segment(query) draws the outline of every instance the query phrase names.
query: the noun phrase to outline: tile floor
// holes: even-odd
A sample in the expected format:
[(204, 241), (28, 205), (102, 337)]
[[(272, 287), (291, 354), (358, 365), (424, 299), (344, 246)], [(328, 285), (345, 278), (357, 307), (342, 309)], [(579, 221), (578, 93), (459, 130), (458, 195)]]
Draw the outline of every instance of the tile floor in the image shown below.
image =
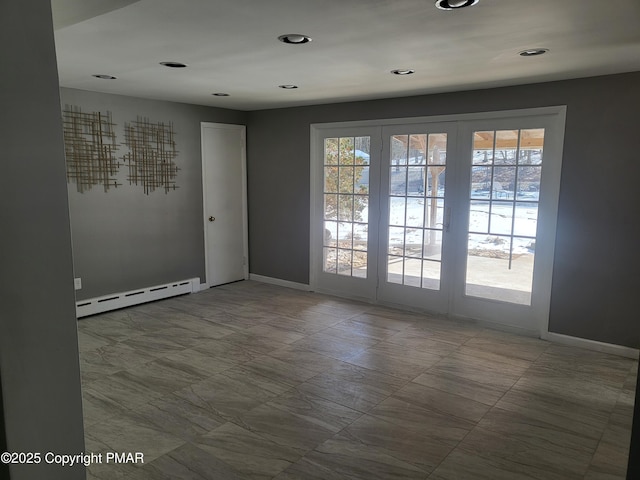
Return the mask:
[(629, 359), (567, 347), (456, 322), (252, 282), (244, 282), (79, 320), (79, 328), (87, 451), (143, 451), (146, 457), (144, 466), (93, 465), (88, 471), (87, 479), (158, 480), (236, 480), (240, 479), (317, 480), (357, 479), (510, 480), (623, 479), (625, 475), (638, 362)]

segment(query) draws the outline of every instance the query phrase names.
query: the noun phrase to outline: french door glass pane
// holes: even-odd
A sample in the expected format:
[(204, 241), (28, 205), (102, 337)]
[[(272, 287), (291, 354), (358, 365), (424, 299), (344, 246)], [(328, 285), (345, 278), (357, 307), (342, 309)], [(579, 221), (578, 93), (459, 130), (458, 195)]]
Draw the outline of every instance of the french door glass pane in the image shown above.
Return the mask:
[(466, 295), (526, 305), (530, 305), (533, 279), (533, 271), (539, 202), (539, 195), (544, 142), (544, 129), (524, 129), (518, 130), (474, 131), (474, 148), (471, 170), (470, 208), (465, 287)]
[(332, 274), (362, 278), (367, 278), (369, 182), (370, 136), (348, 137), (325, 138), (324, 143), (324, 239), (323, 272)]
[(436, 290), (440, 289), (441, 258), (444, 205), (447, 133), (430, 134), (392, 135), (391, 140), (391, 150), (389, 170), (389, 198), (387, 272), (387, 282), (416, 287)]

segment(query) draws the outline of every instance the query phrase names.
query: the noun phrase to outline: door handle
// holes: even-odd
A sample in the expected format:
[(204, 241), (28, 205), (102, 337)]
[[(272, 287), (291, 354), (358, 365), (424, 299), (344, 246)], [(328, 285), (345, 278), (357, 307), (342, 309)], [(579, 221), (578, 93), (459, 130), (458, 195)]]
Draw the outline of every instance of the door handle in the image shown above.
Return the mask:
[(215, 221), (215, 217), (213, 216), (209, 216), (208, 220), (211, 222), (214, 222)]
[(451, 209), (450, 207), (446, 207), (445, 211), (444, 226), (446, 232), (450, 232), (451, 214)]

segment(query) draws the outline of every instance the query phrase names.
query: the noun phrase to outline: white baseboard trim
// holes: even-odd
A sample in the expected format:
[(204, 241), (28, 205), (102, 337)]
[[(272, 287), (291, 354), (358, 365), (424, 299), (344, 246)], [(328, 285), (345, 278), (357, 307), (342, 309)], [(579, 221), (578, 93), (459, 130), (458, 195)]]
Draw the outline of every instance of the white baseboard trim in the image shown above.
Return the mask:
[(249, 280), (290, 288), (298, 290), (307, 291), (312, 291), (310, 286), (306, 284), (299, 283), (276, 278), (270, 277), (254, 274), (249, 274)]
[(140, 304), (184, 294), (198, 292), (200, 288), (200, 278), (191, 278), (193, 279), (183, 280), (166, 284), (143, 288), (79, 301), (76, 302), (76, 317), (79, 318), (135, 305)]
[(199, 291), (203, 291), (208, 289), (210, 288), (208, 283), (200, 283), (198, 287), (198, 291), (197, 289), (194, 293)]
[(637, 360), (639, 356), (640, 350), (628, 347), (600, 342), (597, 341), (550, 332), (546, 332), (541, 335), (541, 338), (548, 341), (574, 347), (579, 347), (604, 353), (620, 356)]

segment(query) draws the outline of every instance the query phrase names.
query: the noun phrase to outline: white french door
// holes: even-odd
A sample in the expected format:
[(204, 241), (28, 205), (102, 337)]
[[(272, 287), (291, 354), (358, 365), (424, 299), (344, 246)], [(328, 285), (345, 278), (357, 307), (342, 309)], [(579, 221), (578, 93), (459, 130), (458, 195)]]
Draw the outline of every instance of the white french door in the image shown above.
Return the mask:
[(377, 254), (380, 184), (380, 137), (371, 128), (340, 128), (323, 130), (321, 135), (314, 138), (314, 154), (317, 158), (311, 168), (312, 182), (316, 187), (311, 203), (313, 230), (311, 236), (311, 250), (316, 257), (310, 266), (316, 289), (327, 293), (369, 300), (376, 297), (378, 271)]
[(349, 125), (314, 126), (312, 140), (311, 284), (314, 290), (500, 324), (531, 333), (545, 331), (547, 325), (560, 172), (564, 111), (561, 107), (520, 112), (399, 121), (370, 123), (356, 128)]
[(379, 254), (378, 262), (381, 267), (377, 298), (383, 302), (419, 308), (441, 313), (448, 312), (451, 287), (448, 264), (452, 253), (449, 248), (451, 187), (453, 178), (450, 155), (456, 143), (456, 122), (444, 123), (397, 125), (383, 127), (381, 133), (383, 139), (380, 200)]
[(550, 298), (564, 123), (562, 112), (554, 115), (540, 115), (468, 121), (460, 125), (460, 158), (457, 179), (458, 186), (451, 226), (456, 257), (452, 265), (453, 282), (450, 309), (452, 315), (483, 320), (530, 332), (546, 331)]

